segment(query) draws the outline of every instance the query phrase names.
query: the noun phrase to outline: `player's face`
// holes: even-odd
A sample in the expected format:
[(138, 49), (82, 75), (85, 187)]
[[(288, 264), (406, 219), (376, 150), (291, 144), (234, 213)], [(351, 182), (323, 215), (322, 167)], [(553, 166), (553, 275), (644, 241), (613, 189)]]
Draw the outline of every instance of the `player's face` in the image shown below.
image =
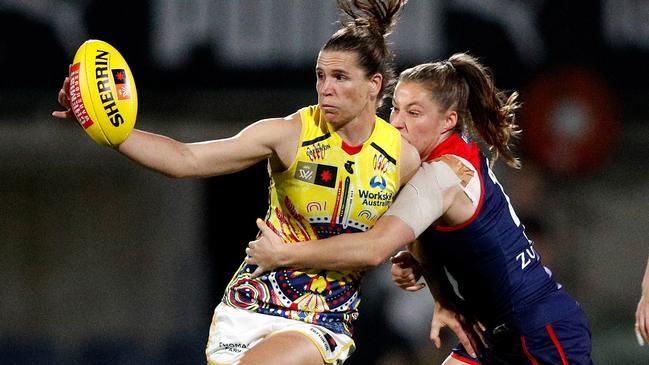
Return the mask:
[(356, 52), (336, 51), (322, 51), (319, 55), (316, 67), (316, 88), (318, 95), (318, 101), (326, 121), (339, 128), (368, 110), (374, 115), (376, 109), (376, 96), (380, 87), (380, 80), (375, 77), (368, 79), (364, 70), (358, 66)]
[(441, 110), (438, 103), (433, 99), (431, 91), (421, 83), (415, 82), (400, 82), (395, 89), (393, 100), (393, 105), (390, 117), (390, 121), (400, 132), (402, 136), (418, 150), (422, 159), (426, 158), (442, 140), (442, 135), (454, 127), (456, 121), (457, 113), (452, 110)]

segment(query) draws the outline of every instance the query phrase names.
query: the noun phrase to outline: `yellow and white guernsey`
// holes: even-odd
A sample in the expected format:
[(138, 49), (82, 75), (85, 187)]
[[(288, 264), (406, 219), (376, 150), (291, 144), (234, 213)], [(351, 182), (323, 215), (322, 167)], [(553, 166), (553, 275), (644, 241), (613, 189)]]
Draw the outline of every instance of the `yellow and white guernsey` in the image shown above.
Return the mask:
[[(350, 147), (325, 122), (318, 106), (311, 106), (299, 110), (302, 123), (302, 129), (296, 159), (286, 171), (271, 173), (270, 204), (266, 222), (287, 244), (298, 244), (302, 241), (319, 239), (343, 233), (364, 231), (371, 228), (392, 202), (400, 187), (398, 162), (400, 157), (401, 141), (400, 133), (387, 122), (377, 116), (373, 133), (362, 146)], [(223, 300), (227, 305), (269, 315), (274, 315), (321, 325), (335, 332), (352, 336), (352, 322), (357, 316), (357, 309), (360, 302), (359, 289), (362, 272), (345, 272), (315, 269), (299, 270), (283, 268), (263, 274), (255, 279), (249, 278), (255, 267), (244, 262), (227, 287)]]

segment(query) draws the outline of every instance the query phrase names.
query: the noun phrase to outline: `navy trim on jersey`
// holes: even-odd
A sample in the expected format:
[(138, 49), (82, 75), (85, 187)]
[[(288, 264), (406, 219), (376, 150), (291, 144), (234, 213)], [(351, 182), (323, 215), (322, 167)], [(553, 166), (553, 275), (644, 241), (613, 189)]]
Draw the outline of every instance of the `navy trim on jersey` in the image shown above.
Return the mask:
[(391, 162), (396, 165), (396, 159), (395, 159), (391, 156), (384, 150), (374, 142), (373, 141), (370, 145), (373, 147), (382, 154)]
[(307, 141), (303, 141), (301, 145), (303, 147), (308, 146), (327, 139), (331, 136), (331, 133), (327, 133), (323, 135)]

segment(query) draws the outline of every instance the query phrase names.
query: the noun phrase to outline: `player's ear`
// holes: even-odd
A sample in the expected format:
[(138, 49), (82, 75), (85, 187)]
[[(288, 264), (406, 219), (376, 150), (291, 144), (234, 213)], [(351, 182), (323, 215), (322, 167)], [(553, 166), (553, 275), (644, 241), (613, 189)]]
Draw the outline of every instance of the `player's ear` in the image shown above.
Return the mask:
[(454, 128), (457, 124), (458, 118), (458, 112), (452, 109), (450, 109), (446, 112), (445, 117), (445, 126), (444, 130), (449, 130)]
[(382, 85), (383, 77), (380, 73), (377, 73), (372, 76), (369, 81), (370, 81), (370, 94), (373, 98), (377, 98), (381, 90)]

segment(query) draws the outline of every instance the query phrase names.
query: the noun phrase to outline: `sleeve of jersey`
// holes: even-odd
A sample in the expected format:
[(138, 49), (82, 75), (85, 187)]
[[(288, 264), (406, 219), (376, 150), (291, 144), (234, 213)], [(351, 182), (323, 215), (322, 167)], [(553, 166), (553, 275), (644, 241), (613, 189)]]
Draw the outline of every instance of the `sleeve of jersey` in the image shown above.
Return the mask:
[(460, 185), (461, 181), (447, 164), (443, 162), (437, 161), (423, 164), (418, 171), (405, 186), (401, 189), (394, 202), (385, 214), (395, 216), (399, 218), (413, 230), (415, 237), (418, 237), (422, 233), (438, 219), (444, 214), (443, 196), (444, 192), (452, 187)]

